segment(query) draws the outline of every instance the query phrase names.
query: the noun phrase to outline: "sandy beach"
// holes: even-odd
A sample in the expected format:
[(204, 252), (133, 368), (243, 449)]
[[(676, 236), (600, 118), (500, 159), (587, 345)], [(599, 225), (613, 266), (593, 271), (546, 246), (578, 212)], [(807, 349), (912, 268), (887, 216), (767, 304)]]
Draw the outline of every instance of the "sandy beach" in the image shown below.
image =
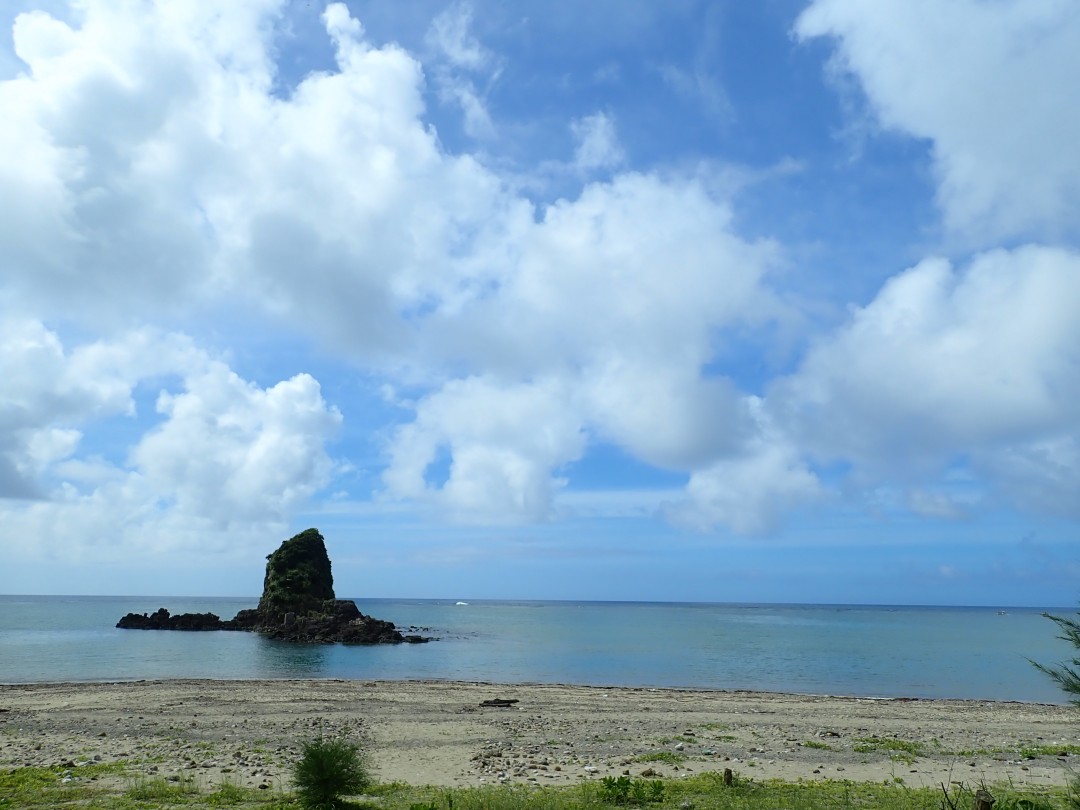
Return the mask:
[[(1018, 786), (1063, 784), (1079, 761), (1066, 750), (1080, 742), (1080, 712), (1068, 706), (973, 701), (842, 698), (763, 693), (438, 682), (281, 681), (160, 681), (156, 682), (0, 685), (0, 768), (63, 765), (73, 769), (86, 762), (128, 762), (125, 776), (195, 777), (209, 786), (225, 779), (244, 785), (287, 787), (289, 766), (303, 741), (317, 735), (343, 735), (362, 745), (379, 780), (438, 785), (477, 785), (510, 781), (554, 785), (623, 774), (670, 778), (727, 768), (753, 779), (894, 781), (912, 785), (1013, 783)], [(507, 706), (481, 706), (491, 700), (517, 701)]]

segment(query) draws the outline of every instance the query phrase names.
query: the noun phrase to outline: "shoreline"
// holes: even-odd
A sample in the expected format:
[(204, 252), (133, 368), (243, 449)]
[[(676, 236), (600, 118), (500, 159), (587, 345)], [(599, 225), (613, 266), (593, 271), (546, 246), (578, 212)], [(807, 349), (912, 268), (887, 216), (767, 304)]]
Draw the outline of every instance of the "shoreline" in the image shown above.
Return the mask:
[[(268, 677), (246, 678), (212, 677), (110, 678), (82, 680), (0, 681), (0, 690), (22, 687), (98, 686), (140, 684), (166, 685), (172, 683), (238, 684), (261, 683), (369, 683), (415, 685), (459, 684), (503, 688), (545, 688), (549, 687), (588, 690), (633, 690), (659, 692), (697, 692), (713, 694), (779, 696), (797, 698), (819, 698), (856, 701), (881, 701), (933, 703), (937, 702), (970, 703), (1069, 708), (1073, 705), (1064, 697), (1059, 701), (965, 697), (934, 697), (899, 695), (782, 691), (764, 689), (758, 690), (740, 687), (729, 688), (689, 685), (605, 684), (574, 683), (570, 682), (465, 680), (453, 678), (346, 678), (329, 676), (325, 677)], [(1076, 716), (1080, 723), (1080, 711)]]
[[(514, 783), (557, 785), (621, 775), (670, 778), (727, 768), (752, 779), (884, 781), (931, 787), (952, 782), (1040, 787), (1064, 785), (1079, 759), (1078, 711), (1069, 705), (975, 700), (852, 697), (744, 691), (415, 680), (179, 680), (0, 684), (0, 768), (66, 766), (76, 771), (81, 763), (125, 763), (123, 775), (100, 777), (120, 783), (138, 776), (193, 778), (208, 785), (229, 781), (249, 786), (288, 787), (288, 773), (303, 741), (319, 735), (343, 736), (361, 745), (378, 780), (450, 786)], [(517, 701), (508, 707), (483, 707), (481, 702), (494, 699)]]

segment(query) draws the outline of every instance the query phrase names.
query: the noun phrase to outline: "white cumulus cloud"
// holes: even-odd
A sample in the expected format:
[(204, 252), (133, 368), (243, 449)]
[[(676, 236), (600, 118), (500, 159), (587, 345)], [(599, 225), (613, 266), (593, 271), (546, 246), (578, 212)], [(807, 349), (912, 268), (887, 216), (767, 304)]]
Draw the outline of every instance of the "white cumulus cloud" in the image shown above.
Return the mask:
[[(35, 320), (4, 319), (0, 344), (0, 373), (19, 384), (0, 400), (0, 521), (5, 536), (31, 538), (26, 551), (67, 549), (72, 556), (103, 543), (115, 554), (137, 548), (174, 548), (191, 541), (195, 547), (222, 546), (282, 532), (293, 510), (330, 481), (334, 466), (325, 446), (336, 435), (342, 416), (323, 400), (318, 382), (304, 373), (264, 389), (241, 378), (181, 336), (144, 331), (66, 348), (57, 334)], [(93, 440), (94, 429), (107, 419), (131, 421), (132, 444), (118, 459), (105, 458)], [(161, 385), (157, 406), (160, 418), (147, 429), (134, 401), (137, 387)]]
[(325, 442), (332, 438), (341, 420), (340, 414), (326, 405), (317, 382), (304, 373), (265, 389), (243, 380), (220, 363), (213, 363), (199, 373), (187, 376), (183, 393), (162, 392), (156, 407), (167, 419), (146, 435), (132, 451), (131, 462), (149, 484), (180, 511), (226, 522), (265, 519), (285, 520), (292, 510), (329, 482), (333, 464), (324, 449)]
[[(498, 503), (498, 515), (517, 508), (521, 517), (551, 514), (553, 496), (562, 484), (557, 469), (581, 455), (586, 436), (612, 442), (645, 462), (688, 473), (738, 451), (757, 428), (741, 407), (739, 391), (724, 377), (706, 370), (722, 334), (774, 317), (778, 308), (763, 281), (779, 260), (776, 244), (742, 240), (732, 230), (729, 203), (711, 196), (700, 178), (625, 174), (608, 183), (590, 185), (577, 201), (559, 201), (546, 209), (541, 220), (521, 227), (512, 261), (500, 283), (430, 318), (428, 338), (447, 359), (473, 369), (484, 382), (452, 380), (419, 405), (417, 423), (398, 431), (391, 443), (391, 468), (385, 479), (390, 495), (431, 494), (422, 474), (440, 444), (451, 452), (451, 477), (439, 491), (440, 505), (479, 516), (483, 503)], [(481, 450), (474, 422), (478, 414), (515, 429), (496, 431), (507, 452), (496, 454), (494, 438), (484, 438)], [(540, 401), (557, 443), (530, 441), (539, 423), (532, 414)], [(503, 470), (502, 484), (494, 485), (496, 469)]]
[(966, 267), (955, 268), (944, 259), (928, 259), (891, 279), (867, 306), (854, 310), (849, 323), (816, 344), (795, 376), (775, 384), (769, 400), (803, 449), (821, 459), (848, 461), (871, 480), (931, 480), (960, 459), (982, 473), (984, 482), (1006, 497), (1032, 507), (1036, 489), (1046, 485), (1062, 505), (1075, 503), (1080, 484), (1074, 436), (1080, 420), (1080, 254), (1060, 249), (1030, 246), (1010, 251), (998, 250), (977, 255)]
[[(928, 141), (947, 224), (979, 242), (981, 254), (962, 259), (928, 258), (898, 274), (831, 333), (816, 338), (796, 371), (751, 396), (724, 365), (746, 333), (781, 320), (783, 246), (741, 234), (733, 198), (717, 190), (708, 170), (627, 169), (612, 112), (567, 116), (577, 151), (559, 178), (603, 171), (605, 179), (555, 201), (532, 201), (490, 162), (447, 151), (424, 108), (427, 86), (465, 110), (467, 131), (480, 138), (493, 131), (483, 84), (499, 80), (500, 57), (473, 36), (469, 6), (452, 5), (428, 29), (426, 62), (397, 44), (376, 44), (344, 4), (329, 4), (321, 18), (330, 66), (287, 81), (277, 71), (282, 1), (237, 0), (222, 5), (85, 1), (63, 19), (40, 10), (16, 16), (11, 36), (21, 71), (0, 82), (0, 198), (13, 201), (0, 222), (4, 311), (29, 315), (1, 320), (0, 481), (4, 525), (44, 536), (74, 525), (86, 540), (124, 515), (130, 536), (188, 538), (254, 535), (283, 522), (334, 477), (326, 447), (343, 419), (308, 373), (269, 383), (246, 380), (191, 339), (145, 325), (236, 309), (289, 340), (313, 337), (342, 361), (416, 393), (407, 422), (386, 426), (385, 494), (479, 522), (549, 519), (591, 442), (610, 442), (637, 461), (685, 476), (686, 492), (667, 512), (683, 524), (755, 534), (776, 528), (787, 512), (824, 497), (818, 462), (850, 464), (852, 483), (896, 486), (921, 513), (948, 514), (954, 504), (936, 488), (942, 471), (955, 464), (1026, 508), (1054, 511), (1077, 487), (1079, 261), (1068, 241), (1080, 211), (1080, 113), (1054, 90), (1078, 71), (1076, 6), (1055, 0), (950, 3), (816, 0), (798, 20), (800, 37), (832, 36), (840, 68), (856, 76), (882, 125)], [(109, 419), (138, 424), (122, 459), (97, 455), (96, 434)], [(64, 341), (46, 325), (56, 322), (102, 338)], [(157, 415), (138, 412), (136, 401), (159, 388)], [(1061, 244), (1014, 247), (1017, 236)]]
[[(398, 429), (391, 447), (391, 462), (383, 477), (391, 494), (433, 502), (457, 518), (485, 522), (547, 519), (552, 516), (552, 498), (565, 482), (552, 475), (553, 470), (580, 457), (585, 447), (585, 435), (573, 402), (573, 392), (556, 378), (525, 384), (502, 384), (490, 379), (471, 378), (453, 381), (419, 403), (415, 421)], [(449, 455), (449, 471), (444, 481), (428, 481), (428, 473), (442, 450)]]
[(797, 20), (796, 31), (800, 37), (835, 37), (837, 65), (857, 78), (881, 124), (929, 141), (939, 185), (938, 197), (948, 226), (985, 246), (1009, 237), (1076, 237), (1080, 203), (1080, 106), (1070, 102), (1070, 88), (1080, 79), (1080, 6), (1070, 0), (957, 0), (945, 4), (931, 0), (816, 0)]
[(749, 397), (744, 404), (748, 418), (754, 420), (757, 430), (738, 451), (703, 466), (691, 475), (684, 498), (667, 506), (666, 513), (674, 522), (702, 530), (710, 530), (720, 525), (742, 535), (759, 535), (771, 533), (782, 525), (792, 510), (822, 500), (827, 494), (826, 489), (790, 440), (773, 425), (760, 398)]

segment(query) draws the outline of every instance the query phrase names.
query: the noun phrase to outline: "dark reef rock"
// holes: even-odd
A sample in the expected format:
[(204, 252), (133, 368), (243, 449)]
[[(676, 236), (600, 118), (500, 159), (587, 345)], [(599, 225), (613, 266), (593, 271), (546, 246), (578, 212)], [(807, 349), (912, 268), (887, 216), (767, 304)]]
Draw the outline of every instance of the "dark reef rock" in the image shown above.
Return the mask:
[(214, 613), (192, 614), (180, 614), (173, 617), (166, 608), (160, 608), (151, 615), (130, 613), (120, 619), (116, 626), (123, 629), (177, 630), (194, 631), (223, 629), (223, 621)]
[(259, 632), (276, 639), (304, 643), (374, 644), (379, 643), (422, 643), (430, 639), (417, 635), (403, 635), (393, 623), (366, 616), (360, 612), (353, 601), (337, 599), (334, 592), (331, 565), (322, 535), (315, 529), (309, 529), (285, 541), (268, 557), (263, 593), (257, 608), (242, 610), (231, 620), (222, 620), (213, 613), (171, 615), (164, 607), (150, 615), (130, 613), (120, 619), (116, 626), (123, 629), (176, 630), (242, 630)]
[(317, 612), (301, 615), (286, 614), (281, 623), (275, 626), (263, 628), (263, 632), (276, 639), (303, 642), (339, 642), (349, 644), (398, 643), (408, 640), (396, 628), (393, 623), (366, 616), (360, 612), (353, 601), (331, 599), (323, 603)]

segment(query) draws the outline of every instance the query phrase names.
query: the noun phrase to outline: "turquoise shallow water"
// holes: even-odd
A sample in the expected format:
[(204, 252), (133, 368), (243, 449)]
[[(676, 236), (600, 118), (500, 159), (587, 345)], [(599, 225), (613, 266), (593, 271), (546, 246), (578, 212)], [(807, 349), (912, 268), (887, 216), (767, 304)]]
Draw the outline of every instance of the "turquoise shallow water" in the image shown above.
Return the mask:
[(464, 605), (432, 600), (355, 600), (362, 611), (405, 627), (416, 626), (441, 640), (432, 644), (362, 647), (295, 645), (237, 632), (188, 633), (116, 630), (115, 621), (129, 611), (150, 612), (164, 605), (173, 612), (213, 612), (226, 618), (258, 601), (254, 598), (0, 596), (0, 683), (178, 678), (244, 679), (249, 678), (441, 679), (515, 683), (530, 682), (758, 690), (868, 696), (969, 698), (1064, 703), (1062, 693), (1027, 661), (1059, 662), (1071, 656), (1071, 647), (1054, 637), (1056, 628), (1034, 608), (992, 608), (479, 601)]

